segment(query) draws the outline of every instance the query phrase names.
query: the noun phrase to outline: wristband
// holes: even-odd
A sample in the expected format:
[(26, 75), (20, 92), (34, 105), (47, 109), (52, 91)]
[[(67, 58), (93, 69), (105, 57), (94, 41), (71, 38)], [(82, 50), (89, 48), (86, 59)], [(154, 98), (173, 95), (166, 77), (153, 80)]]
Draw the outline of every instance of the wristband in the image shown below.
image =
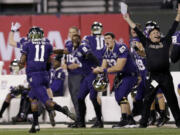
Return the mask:
[(11, 32), (18, 32), (20, 30), (11, 30)]

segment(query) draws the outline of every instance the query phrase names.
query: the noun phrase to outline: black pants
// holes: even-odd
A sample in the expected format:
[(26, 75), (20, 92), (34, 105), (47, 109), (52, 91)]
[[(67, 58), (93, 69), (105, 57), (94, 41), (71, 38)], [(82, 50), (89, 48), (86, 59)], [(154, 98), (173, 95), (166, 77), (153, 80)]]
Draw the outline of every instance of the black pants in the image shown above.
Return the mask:
[[(173, 80), (171, 75), (170, 72), (167, 72), (163, 73), (150, 73), (150, 79), (147, 80), (146, 87), (144, 102), (144, 106), (142, 114), (142, 118), (140, 124), (145, 125), (147, 125), (148, 120), (150, 112), (150, 107), (152, 103), (155, 98), (156, 94), (156, 91), (160, 88), (161, 88), (167, 101), (168, 106), (169, 106), (175, 120), (177, 126), (180, 126), (180, 110), (178, 104), (177, 98), (174, 89)], [(155, 88), (151, 85), (152, 80), (156, 80), (158, 82), (159, 86)]]
[(69, 75), (68, 78), (68, 82), (69, 90), (71, 97), (75, 110), (76, 116), (79, 116), (78, 102), (78, 98), (77, 98), (80, 87), (80, 84), (83, 77), (81, 74), (76, 74), (78, 75)]

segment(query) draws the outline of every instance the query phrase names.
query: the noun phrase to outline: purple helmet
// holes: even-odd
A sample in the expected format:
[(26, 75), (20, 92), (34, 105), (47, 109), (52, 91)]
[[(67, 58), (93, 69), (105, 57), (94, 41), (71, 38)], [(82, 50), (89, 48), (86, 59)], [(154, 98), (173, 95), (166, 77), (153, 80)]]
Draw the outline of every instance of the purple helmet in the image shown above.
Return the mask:
[(176, 31), (178, 32), (175, 32), (175, 34), (173, 34), (172, 39), (172, 44), (175, 45), (180, 45), (180, 31)]
[(151, 31), (155, 29), (158, 29), (156, 30), (160, 31), (160, 29), (156, 22), (154, 21), (150, 21), (146, 22), (146, 24), (144, 30), (144, 35), (148, 38)]

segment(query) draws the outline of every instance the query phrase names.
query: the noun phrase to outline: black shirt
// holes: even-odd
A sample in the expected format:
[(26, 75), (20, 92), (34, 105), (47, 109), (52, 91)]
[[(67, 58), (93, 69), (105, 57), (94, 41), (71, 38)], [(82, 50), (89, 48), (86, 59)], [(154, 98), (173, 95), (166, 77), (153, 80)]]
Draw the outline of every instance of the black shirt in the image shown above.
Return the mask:
[(174, 64), (175, 63), (180, 59), (180, 46), (178, 45), (173, 45), (173, 48), (171, 54), (171, 60)]
[(171, 37), (174, 33), (175, 32), (178, 25), (178, 22), (176, 21), (175, 20), (171, 28), (167, 34), (164, 38), (161, 38), (160, 42), (154, 43), (148, 38), (146, 38), (144, 34), (136, 27), (134, 29), (138, 36), (145, 49), (147, 60), (147, 67), (148, 71), (152, 72), (156, 72), (160, 73), (161, 72), (165, 72), (169, 71), (170, 64), (169, 63), (169, 49), (172, 42), (172, 38)]

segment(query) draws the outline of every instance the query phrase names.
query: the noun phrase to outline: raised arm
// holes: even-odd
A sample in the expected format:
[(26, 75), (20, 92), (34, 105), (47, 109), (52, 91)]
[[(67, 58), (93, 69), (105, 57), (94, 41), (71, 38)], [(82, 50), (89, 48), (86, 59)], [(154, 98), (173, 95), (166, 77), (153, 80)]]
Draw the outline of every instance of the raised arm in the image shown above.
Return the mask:
[(54, 49), (53, 52), (55, 54), (69, 54), (68, 50), (66, 48), (64, 49)]
[(22, 54), (21, 59), (20, 57), (20, 62), (18, 64), (20, 69), (24, 68), (26, 63), (26, 54)]
[(146, 44), (146, 38), (142, 32), (136, 27), (136, 25), (131, 19), (129, 15), (130, 14), (127, 14), (123, 15), (124, 20), (128, 23), (131, 28), (134, 29), (134, 30), (138, 36), (140, 40), (140, 41), (143, 45), (144, 47)]
[(12, 21), (11, 27), (11, 31), (9, 37), (9, 45), (14, 46), (12, 47), (17, 47), (17, 43), (14, 39), (14, 32), (16, 32), (20, 30), (18, 29), (22, 26), (17, 22), (14, 24)]
[(14, 39), (14, 32), (11, 31), (9, 35), (9, 45), (14, 46), (12, 47), (17, 47), (17, 43)]
[(123, 16), (124, 20), (128, 23), (131, 28), (133, 29), (137, 26), (136, 25), (131, 19), (128, 13), (124, 15)]
[(171, 37), (175, 32), (177, 28), (180, 21), (180, 4), (178, 4), (178, 8), (176, 17), (175, 18), (174, 22), (172, 26), (168, 32), (167, 37), (169, 37), (171, 40)]
[(180, 3), (178, 3), (177, 15), (176, 16), (175, 20), (178, 22), (180, 22)]

